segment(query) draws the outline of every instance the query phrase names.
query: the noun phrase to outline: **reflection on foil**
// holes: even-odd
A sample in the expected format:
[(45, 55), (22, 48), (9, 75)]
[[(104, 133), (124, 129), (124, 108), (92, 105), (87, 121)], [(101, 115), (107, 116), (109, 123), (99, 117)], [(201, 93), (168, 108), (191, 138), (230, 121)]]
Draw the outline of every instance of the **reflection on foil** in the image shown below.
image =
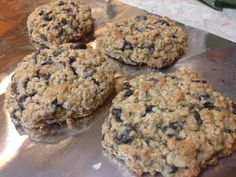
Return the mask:
[(28, 136), (20, 136), (16, 130), (14, 126), (10, 121), (9, 113), (4, 109), (5, 114), (7, 119), (7, 132), (5, 142), (4, 141), (5, 146), (2, 152), (0, 152), (0, 169), (2, 168), (18, 154), (18, 151), (21, 146), (27, 137)]
[(97, 163), (93, 165), (93, 169), (98, 170), (101, 168), (102, 163), (100, 162), (98, 163)]
[(11, 73), (3, 79), (2, 80), (0, 83), (0, 95), (4, 93), (5, 93), (6, 90), (8, 85), (11, 81), (11, 78), (13, 74), (13, 72)]

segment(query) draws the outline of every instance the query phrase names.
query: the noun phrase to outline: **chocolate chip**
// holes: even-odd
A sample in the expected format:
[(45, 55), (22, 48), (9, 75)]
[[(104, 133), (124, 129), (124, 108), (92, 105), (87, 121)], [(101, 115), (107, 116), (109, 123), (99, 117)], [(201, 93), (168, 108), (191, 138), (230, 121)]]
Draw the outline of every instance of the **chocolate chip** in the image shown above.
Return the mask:
[(70, 48), (75, 49), (87, 49), (87, 48), (86, 44), (82, 43), (77, 43), (71, 46), (73, 47)]
[(192, 80), (194, 79), (190, 80), (193, 82), (200, 83), (207, 83), (207, 81), (203, 80)]
[(176, 34), (173, 33), (172, 36), (173, 38), (177, 38)]
[(213, 103), (211, 102), (206, 102), (203, 104), (204, 108), (208, 108), (210, 110), (214, 108), (215, 107)]
[(34, 63), (37, 64), (38, 62), (37, 57), (32, 58), (34, 59)]
[(196, 111), (193, 112), (194, 117), (196, 120), (198, 124), (198, 125), (202, 125), (203, 124), (203, 120), (201, 118), (200, 114)]
[(130, 82), (124, 82), (123, 85), (123, 89), (129, 89), (131, 87), (129, 83)]
[(167, 141), (165, 140), (161, 140), (160, 143), (161, 144), (166, 146), (167, 145)]
[(149, 145), (151, 140), (153, 139), (149, 137), (148, 137), (144, 139), (146, 140), (143, 141), (145, 141), (147, 145)]
[(133, 49), (132, 45), (129, 41), (125, 41), (124, 44), (123, 50), (124, 49), (132, 50)]
[(93, 74), (93, 72), (91, 71), (84, 71), (84, 78), (87, 78), (92, 76)]
[(136, 59), (130, 56), (129, 58), (128, 56), (128, 60), (129, 60), (133, 63), (138, 63), (134, 60)]
[(51, 76), (51, 74), (49, 73), (40, 73), (38, 74), (39, 78), (46, 80), (50, 80), (49, 79)]
[(58, 5), (61, 6), (65, 4), (65, 2), (61, 1), (59, 1)]
[(128, 97), (132, 95), (134, 93), (133, 90), (129, 89), (125, 89), (124, 92), (124, 97)]
[(58, 62), (61, 68), (62, 66), (65, 70), (66, 66), (66, 63), (64, 62), (58, 61), (60, 62)]
[(41, 50), (39, 49), (35, 54), (34, 52), (33, 60), (34, 58), (34, 63), (37, 64), (38, 63), (37, 56), (40, 54)]
[(155, 106), (152, 105), (146, 105), (145, 113), (149, 113), (154, 111), (151, 109)]
[(25, 100), (30, 96), (27, 95), (23, 95), (21, 96), (20, 97), (18, 102), (18, 106), (21, 111), (23, 111), (25, 109), (24, 104)]
[[(73, 12), (73, 9), (69, 8), (70, 9), (62, 9), (65, 11), (70, 14), (74, 13)], [(71, 4), (72, 4), (72, 3), (71, 2)]]
[(233, 114), (236, 114), (236, 104), (234, 103), (232, 103)]
[(73, 2), (71, 2), (71, 5), (75, 7), (77, 5)]
[(40, 34), (40, 37), (43, 41), (47, 41), (47, 36), (43, 34)]
[(167, 133), (166, 135), (170, 138), (175, 137), (176, 133)]
[(142, 21), (147, 20), (147, 17), (143, 15), (139, 15), (141, 16), (137, 16), (134, 18), (138, 21)]
[(113, 110), (112, 108), (111, 114), (113, 115), (117, 122), (123, 122), (121, 119), (122, 109), (120, 108), (114, 108)]
[(37, 70), (34, 77), (36, 77), (40, 79), (48, 80), (51, 76), (51, 74), (49, 73), (40, 73), (39, 69), (38, 72)]
[(65, 31), (63, 28), (59, 28), (61, 29), (58, 29), (57, 37), (58, 37), (62, 36)]
[(57, 108), (62, 108), (63, 103), (59, 103), (56, 97), (52, 102), (51, 104)]
[(136, 27), (135, 29), (140, 32), (144, 32), (146, 30), (144, 28), (140, 27)]
[(175, 76), (170, 76), (170, 78), (174, 80), (179, 79)]
[(42, 17), (43, 20), (47, 21), (51, 21), (52, 19), (52, 17), (47, 14), (43, 14)]
[(151, 78), (148, 80), (156, 83), (160, 81), (159, 80), (155, 78)]
[(169, 166), (170, 171), (168, 173), (170, 174), (175, 173), (178, 169), (176, 166), (172, 165)]
[(63, 53), (64, 51), (64, 50), (60, 48), (56, 48), (58, 49), (55, 49), (53, 53), (54, 57), (56, 57)]
[(76, 62), (76, 57), (74, 56), (70, 56), (68, 57), (69, 59), (69, 63), (72, 64), (75, 60)]
[(233, 131), (230, 129), (226, 128), (225, 127), (224, 132), (228, 133), (232, 133)]
[(166, 125), (162, 127), (162, 131), (165, 132), (166, 132), (166, 130), (170, 127)]
[(61, 22), (64, 26), (65, 25), (68, 23), (66, 19), (62, 19)]
[(92, 78), (92, 81), (98, 86), (101, 84), (94, 78)]
[(45, 12), (41, 10), (39, 13), (39, 14), (41, 17), (44, 13)]
[(207, 94), (201, 95), (200, 94), (199, 99), (202, 100), (210, 100), (211, 98), (211, 96), (210, 95), (206, 93)]
[(50, 58), (48, 59), (43, 63), (42, 62), (42, 66), (46, 65), (50, 65), (54, 64), (54, 61)]
[(117, 133), (116, 138), (118, 141), (122, 143), (127, 144), (131, 143), (134, 139), (135, 138), (131, 135), (130, 134), (132, 130), (133, 132), (133, 128), (129, 125), (126, 125), (122, 130)]
[(182, 137), (181, 137), (178, 135), (175, 136), (176, 140), (180, 141), (186, 139)]
[(33, 92), (27, 95), (30, 97), (32, 97), (36, 95), (37, 93), (38, 92)]
[(178, 140), (182, 140), (183, 138), (179, 136), (179, 132), (183, 129), (183, 127), (179, 122), (175, 121), (175, 122), (168, 123), (170, 124), (165, 126), (162, 128), (162, 131), (170, 138), (175, 137), (177, 141)]
[(102, 140), (104, 140), (105, 136), (105, 134), (102, 134)]
[(162, 20), (158, 20), (158, 24), (159, 23), (162, 25), (170, 26), (170, 25), (166, 20), (160, 19)]
[(157, 129), (161, 129), (161, 125), (160, 124), (156, 124), (156, 127)]
[(72, 66), (71, 65), (71, 69), (74, 75), (77, 76), (78, 76), (77, 71), (76, 73), (76, 68)]
[(178, 122), (177, 121), (169, 123), (169, 127), (174, 129), (175, 130), (179, 132), (181, 129), (182, 131), (183, 126)]
[(154, 45), (152, 44), (145, 44), (144, 43), (143, 48), (145, 48), (150, 52), (148, 53), (153, 53), (154, 49)]
[(106, 53), (105, 55), (109, 58), (114, 59), (121, 59), (121, 57), (113, 56)]
[(12, 83), (11, 85), (11, 89), (14, 94), (19, 95), (17, 83)]
[(201, 96), (200, 94), (199, 99), (204, 102), (203, 105), (204, 108), (207, 108), (211, 110), (212, 109), (215, 107), (213, 101), (212, 97), (207, 93), (202, 95)]

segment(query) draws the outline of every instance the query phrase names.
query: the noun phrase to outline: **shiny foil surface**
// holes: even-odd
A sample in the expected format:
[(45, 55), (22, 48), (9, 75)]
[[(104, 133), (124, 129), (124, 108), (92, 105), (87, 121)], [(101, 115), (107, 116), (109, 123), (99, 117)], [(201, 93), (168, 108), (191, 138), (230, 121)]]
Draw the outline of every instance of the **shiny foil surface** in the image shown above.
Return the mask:
[[(200, 30), (182, 25), (189, 35), (188, 44), (188, 49), (185, 55), (177, 62), (172, 66), (166, 69), (156, 71), (143, 66), (136, 67), (123, 64), (113, 60), (112, 62), (116, 70), (116, 84), (114, 92), (99, 109), (94, 112), (94, 119), (89, 129), (83, 133), (76, 136), (68, 137), (55, 144), (45, 144), (32, 142), (25, 136), (21, 136), (17, 133), (4, 108), (4, 95), (6, 88), (10, 81), (11, 76), (16, 66), (22, 59), (25, 55), (29, 54), (35, 50), (31, 44), (27, 33), (26, 22), (27, 17), (34, 8), (51, 1), (47, 0), (0, 0), (0, 111), (0, 176), (3, 177), (130, 177), (135, 175), (128, 171), (126, 167), (122, 164), (110, 159), (104, 154), (100, 143), (101, 139), (101, 127), (104, 120), (108, 114), (112, 99), (119, 90), (121, 86), (121, 82), (126, 79), (130, 79), (140, 74), (152, 72), (172, 72), (176, 70), (185, 68), (190, 70), (197, 71), (201, 77), (213, 85), (215, 89), (224, 95), (231, 97), (236, 103), (236, 44)], [(107, 29), (116, 22), (125, 19), (141, 14), (146, 14), (142, 10), (123, 4), (116, 0), (88, 0), (84, 2), (91, 6), (93, 16), (96, 22), (95, 29), (95, 38), (99, 38), (101, 35), (105, 34)], [(219, 160), (218, 166), (212, 166), (205, 169), (200, 175), (200, 177), (236, 177), (236, 152), (230, 156)], [(90, 44), (96, 48), (96, 43), (92, 40)]]

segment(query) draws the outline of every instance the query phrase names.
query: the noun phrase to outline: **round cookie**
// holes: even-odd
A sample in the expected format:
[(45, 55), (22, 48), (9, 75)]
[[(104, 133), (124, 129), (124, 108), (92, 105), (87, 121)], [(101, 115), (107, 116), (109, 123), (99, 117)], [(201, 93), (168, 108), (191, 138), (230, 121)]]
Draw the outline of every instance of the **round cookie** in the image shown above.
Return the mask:
[(184, 52), (187, 45), (187, 35), (181, 27), (177, 26), (175, 22), (166, 17), (161, 17), (153, 15), (146, 15), (138, 16), (128, 21), (122, 21), (117, 23), (109, 30), (105, 36), (98, 41), (99, 45), (110, 58), (116, 59), (122, 61), (127, 64), (134, 65), (140, 65), (145, 64), (150, 67), (157, 68), (162, 68), (170, 65), (176, 61)]
[(44, 136), (55, 135), (59, 133), (63, 127), (70, 130), (77, 129), (84, 127), (83, 123), (87, 123), (89, 115), (100, 105), (101, 105), (111, 92), (113, 87), (113, 68), (99, 50), (90, 48), (85, 49), (87, 45), (81, 44), (64, 44), (58, 47), (53, 47), (49, 49), (42, 49), (25, 57), (21, 63), (17, 67), (11, 81), (6, 93), (5, 105), (10, 114), (11, 119), (20, 134), (28, 134), (30, 138), (37, 141), (37, 137)]
[(52, 45), (59, 45), (64, 43), (75, 42), (81, 41), (87, 35), (93, 31), (93, 24), (94, 22), (91, 16), (91, 11), (90, 7), (86, 6), (79, 0), (58, 0), (48, 4), (40, 6), (33, 11), (29, 16), (27, 22), (28, 32), (31, 39), (37, 48), (44, 47), (49, 47)]
[(185, 71), (181, 71), (171, 74), (154, 73), (146, 75), (141, 75), (130, 81), (124, 83), (124, 89), (115, 98), (108, 117), (105, 121), (102, 128), (102, 146), (108, 154), (122, 160), (127, 165), (129, 169), (140, 175), (147, 173), (154, 175), (159, 172), (166, 177), (192, 177), (197, 176), (202, 168), (209, 164), (216, 164), (218, 157), (229, 155), (236, 147), (236, 107), (229, 98), (224, 98), (221, 94), (217, 92), (205, 81), (200, 79), (193, 73)]

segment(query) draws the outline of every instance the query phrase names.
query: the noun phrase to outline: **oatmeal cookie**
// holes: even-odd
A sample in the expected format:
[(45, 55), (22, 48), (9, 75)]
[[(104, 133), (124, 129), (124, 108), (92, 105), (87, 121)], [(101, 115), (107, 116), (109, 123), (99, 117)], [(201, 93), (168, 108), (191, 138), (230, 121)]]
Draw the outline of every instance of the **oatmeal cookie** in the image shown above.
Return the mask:
[(166, 17), (161, 17), (153, 15), (145, 15), (141, 16), (138, 16), (128, 21), (124, 21), (116, 23), (107, 33), (104, 37), (98, 40), (99, 45), (109, 57), (122, 61), (127, 64), (134, 65), (140, 65), (145, 64), (151, 67), (158, 68), (162, 68), (170, 65), (176, 61), (184, 53), (187, 43), (187, 35), (185, 31), (172, 20)]
[(79, 0), (57, 0), (45, 5), (43, 5), (35, 9), (29, 16), (27, 22), (28, 32), (31, 39), (37, 48), (44, 47), (49, 47), (52, 45), (59, 45), (63, 43), (73, 42), (77, 42), (86, 37), (86, 35), (93, 31), (93, 24), (94, 22), (91, 16), (91, 11), (90, 7), (86, 6)]
[(155, 73), (139, 76), (124, 84), (124, 89), (115, 98), (108, 117), (105, 121), (102, 128), (102, 146), (108, 154), (124, 161), (128, 168), (140, 175), (146, 173), (154, 174), (159, 173), (166, 177), (192, 177), (197, 176), (202, 168), (209, 164), (216, 164), (218, 157), (226, 156), (236, 149), (236, 105), (228, 98), (223, 97), (220, 93), (217, 92), (204, 80), (199, 79), (196, 74), (186, 71), (180, 71), (170, 74)]
[(21, 63), (17, 67), (11, 81), (6, 93), (5, 105), (10, 114), (11, 119), (20, 134), (28, 134), (32, 140), (38, 135), (46, 135), (57, 134), (61, 128), (66, 127), (70, 129), (76, 128), (76, 121), (86, 121), (88, 116), (100, 105), (101, 105), (111, 92), (113, 87), (113, 69), (106, 59), (99, 50), (89, 48), (85, 49), (87, 45), (81, 44), (64, 44), (58, 47), (53, 47), (49, 49), (42, 49), (25, 57)]

